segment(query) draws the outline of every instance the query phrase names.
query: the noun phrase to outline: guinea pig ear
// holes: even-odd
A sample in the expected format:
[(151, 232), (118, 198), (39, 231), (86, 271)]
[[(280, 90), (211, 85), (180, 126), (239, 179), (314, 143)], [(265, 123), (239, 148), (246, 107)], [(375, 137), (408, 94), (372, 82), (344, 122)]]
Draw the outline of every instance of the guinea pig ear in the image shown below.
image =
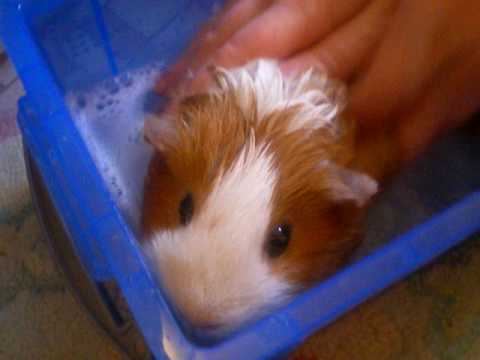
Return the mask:
[(205, 92), (197, 94), (186, 96), (177, 100), (172, 100), (161, 114), (150, 114), (145, 118), (144, 125), (144, 136), (145, 140), (160, 151), (163, 151), (167, 145), (175, 142), (179, 127), (184, 126), (190, 126), (194, 118), (199, 118), (198, 114), (201, 114), (208, 106), (211, 96)]
[(368, 175), (361, 172), (343, 167), (329, 161), (322, 162), (322, 167), (326, 167), (328, 171), (329, 177), (327, 186), (330, 191), (334, 201), (342, 202), (345, 201), (352, 201), (359, 207), (364, 206), (378, 191), (378, 182)]
[(166, 143), (170, 143), (176, 134), (175, 123), (174, 125), (175, 117), (169, 112), (158, 115), (154, 114), (150, 114), (145, 118), (143, 132), (145, 141), (160, 151), (165, 150)]

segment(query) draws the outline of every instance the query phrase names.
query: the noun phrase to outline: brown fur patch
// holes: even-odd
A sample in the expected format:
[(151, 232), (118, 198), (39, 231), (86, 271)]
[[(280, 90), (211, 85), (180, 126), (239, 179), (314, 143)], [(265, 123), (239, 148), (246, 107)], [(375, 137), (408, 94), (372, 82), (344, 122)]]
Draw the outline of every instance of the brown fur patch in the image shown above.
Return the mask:
[[(328, 129), (320, 129), (311, 134), (301, 131), (271, 139), (280, 171), (280, 179), (275, 193), (274, 212), (271, 226), (286, 222), (292, 225), (292, 239), (287, 251), (277, 259), (272, 260), (272, 272), (288, 277), (293, 282), (307, 285), (319, 280), (330, 274), (339, 267), (358, 244), (360, 239), (358, 235), (362, 211), (351, 202), (339, 203), (332, 198), (332, 181), (336, 181), (334, 174), (329, 173), (328, 168), (321, 168), (320, 163), (325, 160), (335, 161), (338, 165), (349, 166), (353, 160), (354, 138), (354, 130), (350, 116), (337, 119), (338, 132), (333, 133)], [(276, 116), (288, 117), (288, 112)]]

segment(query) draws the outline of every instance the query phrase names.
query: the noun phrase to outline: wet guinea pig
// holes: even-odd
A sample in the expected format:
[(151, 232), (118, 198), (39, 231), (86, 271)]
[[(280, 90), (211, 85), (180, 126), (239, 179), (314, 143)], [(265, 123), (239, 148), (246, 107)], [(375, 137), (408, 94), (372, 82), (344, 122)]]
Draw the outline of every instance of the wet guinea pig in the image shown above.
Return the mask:
[(295, 294), (329, 275), (341, 266), (359, 243), (362, 216), (365, 206), (378, 189), (378, 158), (371, 164), (362, 163), (356, 129), (345, 109), (345, 91), (342, 86), (313, 69), (294, 77), (285, 77), (274, 60), (258, 60), (243, 67), (231, 70), (213, 69), (216, 84), (208, 92), (183, 98), (166, 113), (147, 119), (145, 132), (148, 140), (157, 149), (150, 165), (144, 188), (143, 225), (145, 250), (170, 298), (184, 318), (196, 328), (216, 333), (225, 332), (286, 302)]

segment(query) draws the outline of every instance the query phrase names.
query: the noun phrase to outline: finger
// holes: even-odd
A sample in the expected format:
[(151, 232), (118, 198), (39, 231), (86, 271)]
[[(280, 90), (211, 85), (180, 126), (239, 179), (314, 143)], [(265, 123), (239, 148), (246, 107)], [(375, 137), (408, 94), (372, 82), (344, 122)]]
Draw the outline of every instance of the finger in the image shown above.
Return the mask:
[(420, 153), (440, 135), (447, 131), (460, 125), (471, 117), (480, 107), (480, 51), (476, 51), (464, 61), (457, 64), (454, 70), (443, 76), (430, 90), (428, 94), (418, 105), (412, 113), (405, 117), (399, 125), (398, 139), (405, 162), (414, 158)]
[(354, 0), (338, 2), (333, 7), (330, 1), (322, 0), (283, 0), (274, 3), (270, 8), (261, 15), (254, 19), (245, 27), (239, 31), (217, 52), (212, 60), (215, 64), (227, 67), (241, 65), (249, 60), (259, 57), (283, 58), (311, 45), (336, 27), (349, 19), (362, 9), (369, 0)]
[(345, 80), (349, 78), (361, 67), (368, 55), (372, 53), (384, 31), (392, 13), (394, 1), (388, 0), (386, 1), (375, 1), (371, 3), (358, 15), (330, 35), (323, 41), (316, 45), (286, 60), (282, 65), (282, 69), (287, 73), (295, 72), (307, 69), (314, 65), (323, 69), (332, 76), (341, 79)]
[[(210, 62), (223, 67), (230, 67), (242, 65), (250, 60), (261, 57), (278, 58), (284, 58), (307, 47), (324, 36), (333, 29), (349, 19), (362, 9), (369, 0), (358, 0), (342, 1), (332, 6), (328, 0), (282, 0), (272, 4), (265, 12), (255, 18), (230, 38), (214, 55)], [(197, 87), (196, 84), (202, 84), (209, 80), (207, 69), (203, 67), (201, 71), (197, 74), (198, 78), (193, 83), (193, 87)]]
[(392, 21), (392, 23), (373, 60), (366, 71), (351, 87), (351, 105), (361, 121), (372, 124), (380, 119), (384, 119), (401, 108), (408, 108), (425, 90), (430, 84), (434, 76), (445, 63), (451, 60), (448, 52), (451, 45), (436, 41), (443, 36), (443, 16), (431, 16), (432, 5), (430, 1), (413, 2), (416, 7), (412, 9), (412, 2), (403, 2)]
[(155, 87), (158, 93), (163, 93), (175, 84), (192, 74), (197, 69), (204, 64), (206, 59), (232, 35), (237, 30), (243, 26), (250, 20), (262, 12), (271, 4), (273, 0), (243, 0), (241, 1), (231, 1), (231, 4), (227, 5), (223, 12), (206, 25), (204, 29), (198, 34), (189, 47), (177, 62), (161, 76), (157, 82)]

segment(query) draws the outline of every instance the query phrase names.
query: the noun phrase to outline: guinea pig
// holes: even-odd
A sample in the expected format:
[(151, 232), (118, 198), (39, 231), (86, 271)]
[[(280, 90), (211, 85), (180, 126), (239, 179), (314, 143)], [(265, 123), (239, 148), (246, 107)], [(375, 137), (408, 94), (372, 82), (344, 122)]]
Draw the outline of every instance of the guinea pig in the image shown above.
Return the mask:
[[(382, 177), (384, 167), (378, 157), (384, 153), (377, 144), (371, 149), (372, 142), (360, 139), (354, 122), (346, 109), (346, 92), (344, 86), (314, 68), (292, 77), (284, 76), (275, 60), (261, 59), (232, 70), (216, 68), (211, 71), (216, 83), (203, 93), (180, 98), (167, 112), (146, 119), (145, 135), (156, 151), (151, 161), (145, 182), (142, 221), (145, 251), (175, 307), (194, 328), (211, 333), (224, 333), (289, 301), (294, 295), (330, 275), (346, 261), (361, 239), (361, 222), (366, 206), (379, 189), (377, 181)], [(368, 144), (368, 156), (363, 156), (362, 144)], [(379, 154), (372, 162), (372, 151)]]

